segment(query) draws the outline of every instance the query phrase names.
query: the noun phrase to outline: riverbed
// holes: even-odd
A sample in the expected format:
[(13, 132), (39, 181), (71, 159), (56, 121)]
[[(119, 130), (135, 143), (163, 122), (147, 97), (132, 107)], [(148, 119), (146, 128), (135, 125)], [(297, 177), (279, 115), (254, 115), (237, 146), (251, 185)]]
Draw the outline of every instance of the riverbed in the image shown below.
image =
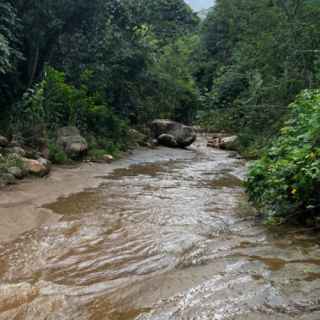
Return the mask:
[(48, 179), (27, 182), (1, 194), (0, 205), (0, 319), (31, 320), (214, 320), (320, 320), (320, 237), (315, 231), (292, 227), (269, 227), (264, 225), (246, 199), (243, 186), (247, 163), (230, 152), (206, 148), (205, 139), (201, 139), (187, 151), (161, 147), (136, 151), (126, 159), (111, 164), (85, 164), (79, 167), (55, 169)]

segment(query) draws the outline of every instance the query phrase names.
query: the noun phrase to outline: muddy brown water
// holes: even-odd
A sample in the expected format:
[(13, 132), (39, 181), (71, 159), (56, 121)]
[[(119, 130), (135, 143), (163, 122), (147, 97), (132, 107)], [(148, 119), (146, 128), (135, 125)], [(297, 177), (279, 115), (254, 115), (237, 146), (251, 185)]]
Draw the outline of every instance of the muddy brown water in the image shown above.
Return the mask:
[(311, 231), (301, 230), (291, 227), (270, 229), (257, 220), (254, 210), (248, 205), (241, 182), (245, 174), (245, 162), (231, 157), (227, 152), (209, 149), (201, 141), (188, 151), (160, 148), (156, 151), (146, 151), (138, 157), (132, 156), (127, 162), (129, 166), (117, 169), (103, 177), (103, 183), (97, 188), (92, 188), (60, 199), (43, 207), (46, 211), (51, 210), (61, 218), (27, 232), (11, 240), (0, 243), (0, 319), (60, 320), (170, 320), (175, 319), (198, 320), (250, 320), (279, 319), (320, 320), (320, 247), (319, 236)]

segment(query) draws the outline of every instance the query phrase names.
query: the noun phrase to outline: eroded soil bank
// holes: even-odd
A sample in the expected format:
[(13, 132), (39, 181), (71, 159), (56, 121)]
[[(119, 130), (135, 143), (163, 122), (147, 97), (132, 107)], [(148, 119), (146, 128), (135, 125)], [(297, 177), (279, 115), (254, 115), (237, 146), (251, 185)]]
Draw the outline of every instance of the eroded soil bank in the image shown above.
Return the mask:
[(1, 233), (0, 254), (0, 319), (33, 319), (148, 320), (190, 319), (230, 320), (265, 320), (316, 320), (320, 319), (320, 243), (318, 234), (292, 228), (267, 228), (255, 219), (255, 214), (246, 201), (241, 181), (245, 173), (245, 162), (231, 157), (228, 152), (206, 148), (201, 140), (190, 151), (161, 148), (136, 152), (126, 160), (110, 165), (84, 165), (80, 168), (56, 170), (47, 180), (26, 183), (2, 194), (0, 204)]

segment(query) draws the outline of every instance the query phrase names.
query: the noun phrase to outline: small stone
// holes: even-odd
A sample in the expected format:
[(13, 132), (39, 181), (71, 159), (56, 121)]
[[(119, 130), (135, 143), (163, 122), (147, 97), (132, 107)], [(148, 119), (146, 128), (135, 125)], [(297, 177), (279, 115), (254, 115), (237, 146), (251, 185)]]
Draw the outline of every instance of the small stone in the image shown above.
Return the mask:
[(114, 157), (112, 155), (106, 154), (103, 156), (103, 160), (108, 163), (111, 163), (114, 159)]

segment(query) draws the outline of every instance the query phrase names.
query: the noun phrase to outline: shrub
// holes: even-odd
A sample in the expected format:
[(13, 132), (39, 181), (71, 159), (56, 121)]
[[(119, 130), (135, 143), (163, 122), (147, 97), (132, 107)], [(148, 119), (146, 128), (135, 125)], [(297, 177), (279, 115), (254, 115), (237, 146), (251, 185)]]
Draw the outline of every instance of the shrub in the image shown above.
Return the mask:
[(49, 143), (48, 147), (49, 149), (49, 158), (52, 163), (59, 164), (65, 164), (71, 161), (68, 157), (66, 153), (60, 147), (53, 143)]
[[(95, 135), (99, 141), (104, 140), (99, 148), (108, 149), (110, 145), (116, 145), (122, 148), (126, 147), (128, 128), (127, 123), (120, 118), (106, 102), (101, 93), (97, 92), (90, 92), (87, 86), (83, 84), (77, 87), (66, 82), (64, 73), (49, 67), (48, 66), (44, 80), (25, 93), (22, 100), (15, 105), (15, 111), (11, 117), (12, 126), (13, 132), (19, 132), (28, 140), (32, 146), (37, 145), (35, 140), (39, 139), (39, 135), (44, 135), (44, 138), (54, 137), (57, 129), (66, 126), (74, 126), (80, 129), (81, 133), (86, 136)], [(66, 157), (60, 149), (59, 151), (55, 145), (50, 146), (52, 161), (58, 163), (65, 163)], [(106, 140), (107, 146), (103, 145)]]
[(249, 171), (247, 185), (247, 190), (250, 198), (261, 210), (267, 214), (270, 221), (282, 222), (290, 220), (294, 218), (302, 218), (305, 220), (315, 220), (320, 204), (320, 90), (304, 91), (290, 107), (290, 115), (285, 127), (282, 128), (279, 136), (275, 141), (267, 150), (263, 157), (252, 165)]

